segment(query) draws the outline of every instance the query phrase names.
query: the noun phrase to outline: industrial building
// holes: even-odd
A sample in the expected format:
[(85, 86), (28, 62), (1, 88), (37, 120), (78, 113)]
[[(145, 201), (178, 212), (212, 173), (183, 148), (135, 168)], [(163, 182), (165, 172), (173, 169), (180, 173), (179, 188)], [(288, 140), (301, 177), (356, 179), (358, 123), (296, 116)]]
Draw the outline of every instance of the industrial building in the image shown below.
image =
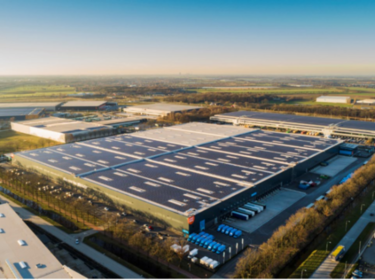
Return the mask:
[(40, 117), (44, 115), (44, 109), (42, 108), (15, 108), (9, 109), (1, 108), (0, 111), (0, 119), (3, 120), (20, 120), (35, 119)]
[(69, 101), (60, 106), (59, 110), (66, 111), (89, 111), (108, 110), (117, 110), (119, 105), (115, 102), (99, 101)]
[(124, 112), (129, 113), (149, 116), (153, 116), (162, 117), (166, 116), (171, 113), (175, 113), (188, 112), (194, 110), (201, 109), (201, 107), (197, 106), (180, 105), (161, 103), (157, 103), (155, 104), (138, 105), (125, 108), (124, 107)]
[(47, 111), (55, 111), (59, 109), (59, 106), (63, 103), (61, 102), (28, 102), (26, 103), (0, 103), (0, 109), (29, 109), (42, 108)]
[(356, 104), (369, 105), (375, 105), (375, 99), (364, 99), (362, 100), (358, 100), (357, 99)]
[(102, 125), (111, 126), (115, 128), (123, 126), (122, 127), (130, 126), (136, 124), (138, 124), (148, 120), (144, 117), (141, 117), (137, 116), (135, 117), (119, 118), (115, 118), (108, 120), (106, 120), (95, 122)]
[(351, 102), (351, 98), (347, 96), (321, 96), (316, 99), (316, 102), (327, 103), (335, 103), (350, 104)]
[(63, 143), (67, 143), (112, 135), (116, 132), (115, 131), (112, 126), (108, 126), (100, 123), (94, 123), (54, 117), (47, 117), (38, 119), (15, 122), (11, 122), (11, 129), (15, 131), (40, 137)]
[(30, 229), (10, 206), (9, 204), (0, 204), (0, 211), (0, 279), (86, 279), (83, 276), (62, 264), (58, 260)]
[(221, 218), (248, 201), (255, 200), (279, 187), (338, 153), (341, 141), (329, 139), (249, 129), (233, 126), (198, 123), (189, 123), (181, 125), (124, 135), (120, 135), (29, 151), (20, 152), (13, 155), (13, 163), (29, 168), (53, 178), (60, 179), (83, 188), (91, 188), (103, 192), (114, 200), (130, 208), (152, 215), (173, 227), (186, 233), (201, 231), (211, 224), (219, 222)]
[(239, 111), (231, 113), (221, 114), (210, 117), (211, 121), (229, 123), (236, 125), (248, 125), (256, 127), (265, 128), (282, 129), (294, 131), (320, 133), (326, 137), (337, 136), (335, 137), (360, 138), (366, 139), (375, 137), (375, 122), (360, 121), (318, 117), (302, 116), (287, 114), (271, 113), (267, 113), (256, 111)]

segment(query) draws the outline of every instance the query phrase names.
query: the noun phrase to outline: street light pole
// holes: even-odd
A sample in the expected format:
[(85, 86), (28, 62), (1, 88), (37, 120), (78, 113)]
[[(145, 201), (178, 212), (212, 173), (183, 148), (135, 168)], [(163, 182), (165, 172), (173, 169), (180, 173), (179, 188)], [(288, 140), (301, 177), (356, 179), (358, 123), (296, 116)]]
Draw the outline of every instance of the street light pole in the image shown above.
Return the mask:
[(331, 243), (329, 240), (326, 244), (326, 254), (328, 250), (328, 244), (332, 244)]
[(348, 221), (346, 221), (345, 233), (347, 230), (347, 223), (349, 222), (350, 224), (350, 220)]
[(305, 269), (303, 270), (302, 268), (301, 273), (301, 280), (303, 277), (303, 272), (304, 272), (308, 271)]

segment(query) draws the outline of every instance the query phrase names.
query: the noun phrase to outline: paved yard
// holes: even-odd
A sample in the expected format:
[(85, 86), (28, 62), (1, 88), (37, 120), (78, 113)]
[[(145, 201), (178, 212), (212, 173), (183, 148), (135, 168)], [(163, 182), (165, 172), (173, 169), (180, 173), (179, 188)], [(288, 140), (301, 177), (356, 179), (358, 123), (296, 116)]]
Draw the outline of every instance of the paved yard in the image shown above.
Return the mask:
[(357, 158), (353, 157), (338, 155), (338, 156), (331, 158), (333, 159), (328, 160), (329, 164), (328, 166), (319, 166), (311, 170), (312, 173), (320, 174), (324, 174), (329, 176), (331, 177), (335, 176), (339, 173), (357, 160)]
[(288, 189), (284, 189), (282, 188), (265, 198), (260, 201), (267, 205), (266, 210), (256, 215), (252, 218), (247, 221), (244, 221), (236, 219), (229, 219), (224, 223), (234, 227), (250, 233), (253, 232), (261, 227), (280, 213), (289, 207), (302, 198), (306, 195), (304, 192)]

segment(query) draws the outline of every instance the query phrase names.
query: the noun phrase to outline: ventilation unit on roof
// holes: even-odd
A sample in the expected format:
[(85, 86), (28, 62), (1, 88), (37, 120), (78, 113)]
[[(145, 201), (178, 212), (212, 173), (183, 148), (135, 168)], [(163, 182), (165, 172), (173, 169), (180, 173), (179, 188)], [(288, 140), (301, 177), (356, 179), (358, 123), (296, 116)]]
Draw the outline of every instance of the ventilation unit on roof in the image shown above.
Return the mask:
[(201, 188), (197, 188), (198, 191), (209, 194), (213, 194), (215, 192), (205, 189)]
[(190, 194), (184, 194), (184, 196), (197, 200), (201, 199), (201, 197)]
[(145, 181), (145, 184), (155, 187), (160, 187), (161, 185), (151, 182), (147, 181), (146, 183)]
[(21, 246), (26, 246), (27, 245), (25, 241), (23, 240), (18, 240), (17, 243)]
[(161, 177), (158, 178), (158, 179), (166, 182), (171, 183), (174, 181), (172, 180), (167, 178)]
[(122, 177), (126, 177), (129, 176), (125, 174), (120, 172), (115, 172), (112, 174)]
[(142, 193), (146, 191), (146, 190), (133, 186), (132, 186), (130, 187), (129, 188), (129, 189)]
[(171, 199), (167, 201), (176, 205), (181, 206), (181, 207), (186, 206), (186, 203), (181, 202), (174, 199)]

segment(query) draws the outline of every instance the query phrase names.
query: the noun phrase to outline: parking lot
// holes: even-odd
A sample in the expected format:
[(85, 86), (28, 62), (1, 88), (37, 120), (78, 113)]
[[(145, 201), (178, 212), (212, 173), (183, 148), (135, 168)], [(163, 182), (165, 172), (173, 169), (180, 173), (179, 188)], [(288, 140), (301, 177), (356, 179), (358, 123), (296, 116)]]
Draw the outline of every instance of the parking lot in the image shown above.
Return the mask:
[(241, 230), (249, 233), (253, 232), (261, 227), (266, 223), (272, 219), (291, 205), (307, 195), (303, 192), (284, 188), (280, 188), (282, 189), (277, 190), (260, 200), (261, 203), (266, 204), (266, 209), (247, 221), (240, 220), (231, 218), (226, 220), (224, 223)]

